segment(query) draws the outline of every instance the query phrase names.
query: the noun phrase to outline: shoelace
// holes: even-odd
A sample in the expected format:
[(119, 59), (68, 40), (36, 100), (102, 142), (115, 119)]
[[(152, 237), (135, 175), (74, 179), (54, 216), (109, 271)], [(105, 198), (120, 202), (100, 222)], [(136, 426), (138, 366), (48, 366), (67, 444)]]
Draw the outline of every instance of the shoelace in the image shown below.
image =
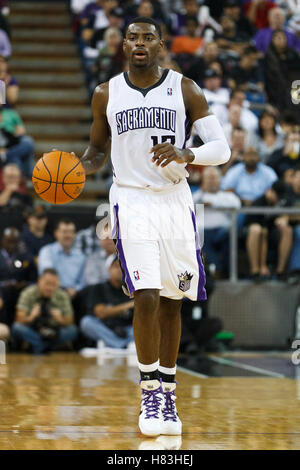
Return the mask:
[(170, 392), (165, 392), (164, 397), (165, 395), (165, 403), (163, 409), (163, 415), (164, 421), (172, 420), (172, 421), (176, 422), (177, 420), (177, 415), (176, 411), (175, 402), (176, 397), (174, 391)]
[(142, 400), (144, 405), (146, 409), (145, 415), (145, 419), (155, 418), (159, 418), (159, 413), (161, 405), (162, 395), (160, 397), (159, 394), (162, 394), (160, 387), (155, 390), (147, 390), (143, 389), (142, 394), (143, 392), (143, 398)]

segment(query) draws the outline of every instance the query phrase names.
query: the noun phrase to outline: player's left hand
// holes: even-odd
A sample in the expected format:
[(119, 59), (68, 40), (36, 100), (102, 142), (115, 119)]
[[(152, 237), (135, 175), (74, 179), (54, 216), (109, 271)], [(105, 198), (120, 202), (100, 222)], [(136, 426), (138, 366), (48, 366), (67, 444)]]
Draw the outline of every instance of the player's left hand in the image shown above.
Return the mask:
[(151, 149), (150, 153), (154, 153), (152, 160), (158, 166), (164, 167), (173, 161), (174, 161), (180, 164), (187, 163), (191, 163), (194, 159), (194, 154), (188, 149), (180, 149), (169, 143), (165, 141), (165, 143), (155, 145)]

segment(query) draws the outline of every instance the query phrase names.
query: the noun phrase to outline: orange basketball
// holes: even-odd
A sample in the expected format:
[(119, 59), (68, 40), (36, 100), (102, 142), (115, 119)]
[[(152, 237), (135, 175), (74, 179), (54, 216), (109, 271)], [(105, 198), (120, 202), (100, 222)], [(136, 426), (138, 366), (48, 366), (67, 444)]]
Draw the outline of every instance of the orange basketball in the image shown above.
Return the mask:
[(35, 191), (41, 198), (50, 203), (59, 204), (65, 204), (77, 198), (84, 188), (85, 180), (85, 171), (79, 159), (71, 153), (56, 150), (45, 154), (37, 162), (33, 170), (32, 179)]

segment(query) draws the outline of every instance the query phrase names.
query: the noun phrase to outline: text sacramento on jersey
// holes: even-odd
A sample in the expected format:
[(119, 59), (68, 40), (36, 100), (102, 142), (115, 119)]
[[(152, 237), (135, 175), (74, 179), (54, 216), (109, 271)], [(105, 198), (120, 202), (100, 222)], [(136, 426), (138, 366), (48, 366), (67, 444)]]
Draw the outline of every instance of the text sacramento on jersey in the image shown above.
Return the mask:
[(175, 133), (176, 125), (176, 111), (170, 109), (158, 107), (153, 107), (149, 108), (145, 107), (141, 107), (121, 111), (116, 114), (117, 131), (119, 135), (130, 130), (150, 128), (155, 128), (168, 130)]

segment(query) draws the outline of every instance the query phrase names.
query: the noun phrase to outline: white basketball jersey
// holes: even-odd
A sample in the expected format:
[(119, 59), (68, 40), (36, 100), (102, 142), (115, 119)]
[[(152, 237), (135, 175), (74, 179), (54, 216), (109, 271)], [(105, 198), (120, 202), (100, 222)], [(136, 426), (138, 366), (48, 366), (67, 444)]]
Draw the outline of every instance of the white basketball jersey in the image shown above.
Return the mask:
[(184, 148), (187, 138), (186, 131), (186, 112), (181, 87), (182, 75), (174, 71), (165, 69), (161, 78), (156, 84), (146, 89), (135, 87), (130, 81), (126, 72), (109, 80), (109, 97), (107, 109), (107, 118), (110, 126), (112, 139), (111, 152), (111, 159), (113, 167), (114, 182), (121, 186), (126, 186), (152, 189), (158, 191), (178, 183), (188, 175), (184, 165), (173, 162), (163, 168), (152, 162), (153, 154), (149, 153), (153, 146), (165, 142), (169, 142), (179, 148)]

